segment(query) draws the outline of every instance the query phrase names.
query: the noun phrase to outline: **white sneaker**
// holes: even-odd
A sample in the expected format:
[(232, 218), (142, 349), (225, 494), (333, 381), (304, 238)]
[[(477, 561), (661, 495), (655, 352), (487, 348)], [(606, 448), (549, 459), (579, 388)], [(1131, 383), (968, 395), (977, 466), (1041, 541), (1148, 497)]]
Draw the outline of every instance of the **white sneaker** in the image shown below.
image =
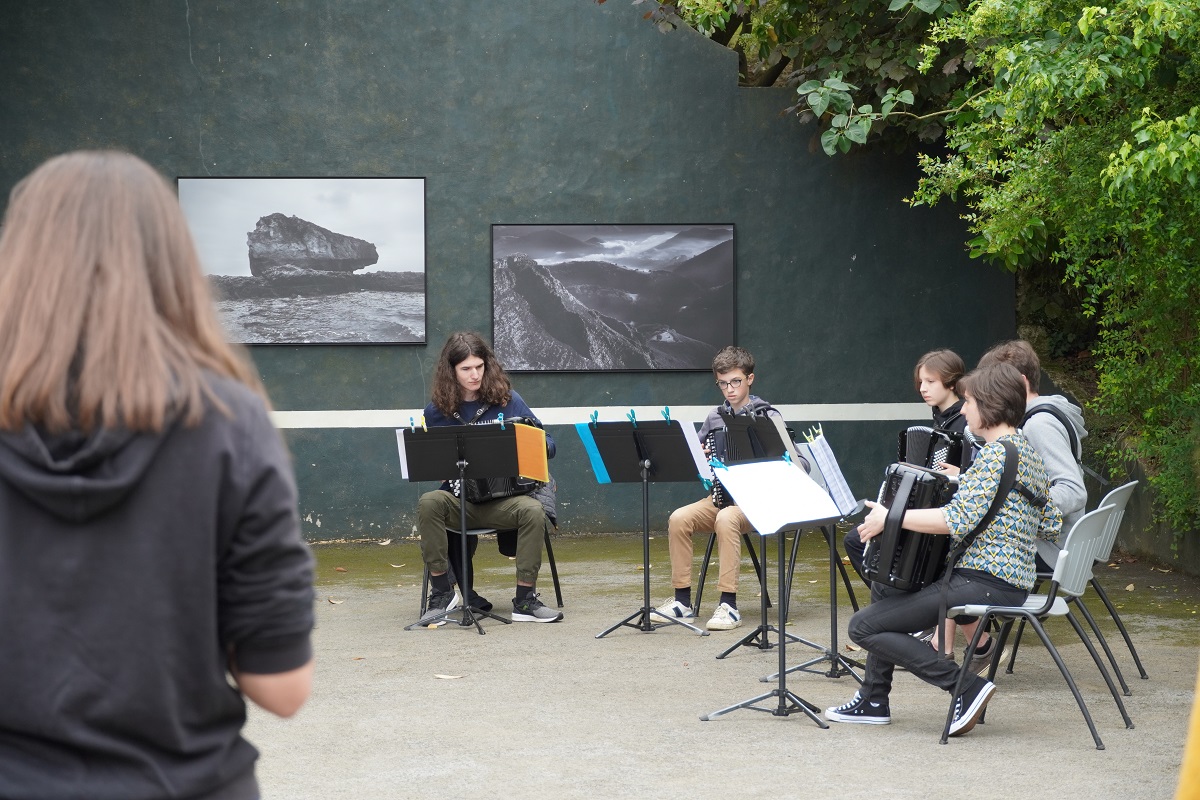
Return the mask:
[(707, 630), (731, 630), (741, 626), (742, 620), (739, 611), (726, 603), (721, 603), (717, 607), (713, 615), (706, 625)]
[(673, 600), (659, 607), (651, 614), (651, 623), (666, 623), (670, 620), (676, 620), (691, 623), (695, 618), (695, 614), (691, 607), (685, 605), (677, 600)]

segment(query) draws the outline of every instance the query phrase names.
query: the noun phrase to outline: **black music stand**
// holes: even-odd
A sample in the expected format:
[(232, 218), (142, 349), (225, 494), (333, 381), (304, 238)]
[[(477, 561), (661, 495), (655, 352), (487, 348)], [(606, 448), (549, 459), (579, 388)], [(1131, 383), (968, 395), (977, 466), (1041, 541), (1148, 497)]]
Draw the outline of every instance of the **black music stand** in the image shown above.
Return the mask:
[[(724, 446), (726, 457), (723, 463), (727, 466), (778, 459), (786, 454), (790, 460), (795, 457), (795, 449), (781, 423), (777, 425), (774, 419), (764, 416), (730, 415), (722, 413), (721, 417), (725, 426), (725, 439)], [(789, 634), (785, 634), (769, 623), (768, 615), (769, 601), (765, 563), (766, 538), (764, 533), (759, 531), (760, 550), (763, 554), (764, 565), (760, 573), (760, 596), (761, 618), (759, 625), (731, 646), (717, 655), (716, 659), (723, 659), (741, 646), (754, 646), (765, 651), (773, 647), (768, 634), (774, 631), (799, 642), (803, 640)]]
[[(507, 477), (521, 474), (515, 429), (510, 425), (456, 425), (423, 429), (410, 428), (402, 430), (408, 481), (440, 481), (456, 471), (462, 488), (466, 479)], [(460, 568), (457, 576), (463, 599), (461, 609), (447, 610), (435, 617), (406, 626), (405, 630), (428, 625), (460, 613), (458, 624), (462, 627), (475, 626), (482, 636), (485, 632), (478, 617), (485, 616), (508, 624), (512, 621), (493, 613), (471, 608), (468, 564), (470, 556), (468, 547), (465, 490), (460, 487)]]
[[(707, 721), (734, 710), (743, 709), (767, 712), (777, 716), (787, 716), (796, 712), (804, 713), (821, 728), (828, 729), (828, 724), (818, 714), (819, 708), (792, 693), (786, 686), (786, 644), (789, 636), (786, 632), (788, 594), (784, 538), (787, 531), (794, 529), (797, 537), (800, 532), (800, 525), (780, 527), (776, 532), (778, 548), (778, 608), (780, 637), (778, 651), (780, 676), (778, 686), (770, 691), (744, 701), (701, 716), (701, 721)], [(773, 708), (759, 705), (762, 701), (777, 697), (778, 702)]]
[[(819, 651), (821, 655), (795, 666), (781, 669), (785, 673), (802, 671), (837, 679), (848, 674), (861, 685), (863, 680), (853, 669), (865, 670), (865, 665), (861, 662), (847, 658), (840, 653), (838, 643), (837, 582), (839, 570), (855, 610), (859, 610), (846, 571), (838, 554), (835, 542), (836, 524), (832, 522), (820, 526), (829, 547), (830, 642), (828, 648), (804, 639), (793, 639), (799, 643)], [(810, 476), (824, 489), (828, 490), (825, 479), (810, 448), (806, 455), (811, 467)], [(789, 573), (794, 571), (799, 535), (798, 530), (793, 543)], [(842, 519), (857, 515), (864, 507), (861, 501), (856, 507), (843, 515)], [(762, 677), (760, 682), (769, 682), (779, 678), (781, 671)], [(825, 661), (829, 661), (829, 670), (822, 671), (813, 667)], [(791, 575), (789, 575), (788, 596), (790, 601), (791, 587)]]
[(623, 625), (645, 632), (652, 632), (668, 624), (680, 625), (706, 637), (709, 632), (681, 620), (664, 617), (661, 623), (650, 619), (654, 611), (650, 599), (649, 527), (649, 486), (651, 482), (688, 482), (698, 480), (697, 465), (686, 437), (695, 434), (684, 429), (677, 420), (652, 420), (633, 422), (590, 422), (580, 436), (590, 436), (601, 463), (597, 466), (597, 477), (600, 482), (642, 482), (644, 599), (643, 607), (595, 636), (600, 639)]

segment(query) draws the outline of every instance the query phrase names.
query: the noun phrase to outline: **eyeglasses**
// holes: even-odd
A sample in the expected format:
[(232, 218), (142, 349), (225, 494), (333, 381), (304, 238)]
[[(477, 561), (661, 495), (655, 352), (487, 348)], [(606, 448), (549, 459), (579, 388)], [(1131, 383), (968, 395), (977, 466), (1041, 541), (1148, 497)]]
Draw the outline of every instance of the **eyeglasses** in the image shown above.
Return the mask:
[(737, 390), (743, 384), (744, 379), (739, 378), (728, 381), (720, 380), (715, 381), (716, 386), (722, 391), (725, 391), (726, 389), (731, 387)]

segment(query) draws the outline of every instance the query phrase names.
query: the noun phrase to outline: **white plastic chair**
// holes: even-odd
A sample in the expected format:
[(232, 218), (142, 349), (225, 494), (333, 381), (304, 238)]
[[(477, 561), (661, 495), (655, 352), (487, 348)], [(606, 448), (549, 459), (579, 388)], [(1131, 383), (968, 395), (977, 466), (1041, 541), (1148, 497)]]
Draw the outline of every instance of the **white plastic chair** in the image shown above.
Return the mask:
[[(1082, 696), (1067, 667), (1040, 622), (1050, 616), (1065, 616), (1085, 646), (1104, 679), (1128, 728), (1134, 727), (1111, 676), (1083, 628), (1070, 612), (1070, 602), (1084, 593), (1091, 577), (1092, 566), (1100, 550), (1113, 509), (1110, 505), (1086, 514), (1072, 528), (1057, 559), (1047, 595), (1030, 595), (1022, 606), (965, 605), (949, 609), (948, 617), (967, 615), (980, 618), (980, 623), (964, 654), (963, 663), (969, 664), (984, 630), (993, 619), (1002, 623), (995, 652), (1001, 653), (1013, 624), (1018, 618), (1033, 628), (1050, 654), (1072, 693), (1092, 735), (1098, 750), (1103, 750), (1104, 746)], [(947, 741), (954, 711), (954, 698), (961, 694), (967, 683), (974, 675), (968, 670), (962, 669), (952, 697), (941, 741), (944, 745)], [(992, 660), (987, 679), (994, 681), (999, 659)]]
[[(1095, 564), (1107, 564), (1110, 558), (1126, 505), (1138, 482), (1133, 481), (1111, 491), (1100, 501), (1098, 508), (1111, 507), (1112, 511), (1089, 578), (1089, 584), (1100, 598), (1113, 618), (1129, 649), (1142, 679), (1148, 678), (1127, 631), (1115, 608), (1095, 576)], [(1081, 597), (1073, 600), (1095, 635), (1109, 662), (1119, 685), (1126, 697), (1132, 694), (1107, 640)], [(1056, 559), (1057, 546), (1042, 540), (1037, 540), (1039, 554), (1046, 563), (1051, 563)], [(1023, 633), (1024, 623), (1018, 627), (1013, 649), (1006, 672), (1011, 675)], [(1050, 577), (1050, 573), (1039, 573), (1035, 591)]]

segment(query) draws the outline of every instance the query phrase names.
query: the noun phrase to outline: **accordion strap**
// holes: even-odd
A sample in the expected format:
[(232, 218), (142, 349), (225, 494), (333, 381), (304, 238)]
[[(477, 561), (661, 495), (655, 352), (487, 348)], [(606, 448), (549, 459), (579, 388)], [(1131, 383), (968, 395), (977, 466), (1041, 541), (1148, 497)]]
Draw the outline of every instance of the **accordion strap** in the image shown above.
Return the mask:
[(1013, 442), (1001, 441), (1004, 451), (1004, 466), (995, 495), (985, 515), (975, 527), (948, 553), (945, 571), (942, 580), (940, 610), (938, 624), (939, 655), (949, 655), (950, 651), (945, 640), (945, 622), (948, 610), (948, 593), (950, 580), (955, 565), (978, 536), (993, 520), (999, 511), (1005, 500), (1016, 484), (1016, 476), (1019, 463), (1019, 453)]

